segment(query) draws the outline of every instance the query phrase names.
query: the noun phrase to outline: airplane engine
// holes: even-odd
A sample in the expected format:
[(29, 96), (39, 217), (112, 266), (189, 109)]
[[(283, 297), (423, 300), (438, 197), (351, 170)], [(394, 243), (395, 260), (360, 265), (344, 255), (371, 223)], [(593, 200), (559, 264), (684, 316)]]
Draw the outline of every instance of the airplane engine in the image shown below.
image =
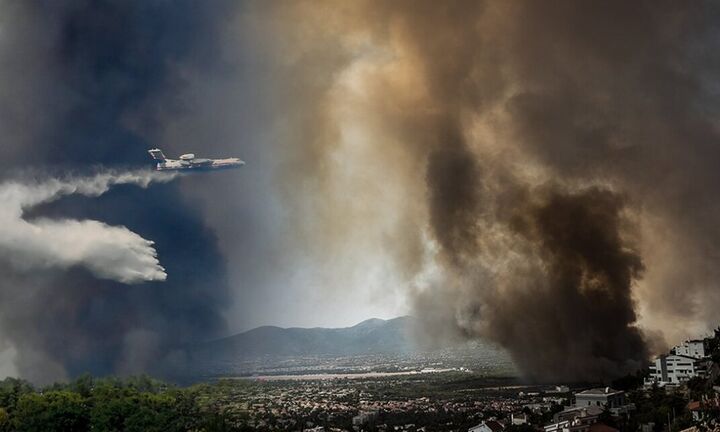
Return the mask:
[(184, 154), (180, 156), (180, 159), (186, 161), (193, 160), (195, 157), (195, 155), (191, 153), (189, 154)]

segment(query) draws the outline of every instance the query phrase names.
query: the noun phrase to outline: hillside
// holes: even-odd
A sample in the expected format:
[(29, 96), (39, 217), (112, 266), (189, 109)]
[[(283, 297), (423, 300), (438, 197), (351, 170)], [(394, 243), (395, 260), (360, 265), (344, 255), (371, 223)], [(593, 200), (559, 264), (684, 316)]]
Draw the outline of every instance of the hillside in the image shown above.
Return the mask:
[(193, 349), (194, 353), (202, 357), (223, 358), (232, 358), (272, 356), (318, 356), (335, 355), (340, 356), (366, 354), (394, 354), (412, 351), (412, 344), (408, 333), (413, 319), (409, 317), (400, 317), (388, 320), (370, 319), (351, 327), (341, 328), (283, 328), (272, 326), (264, 326), (231, 336), (202, 344)]

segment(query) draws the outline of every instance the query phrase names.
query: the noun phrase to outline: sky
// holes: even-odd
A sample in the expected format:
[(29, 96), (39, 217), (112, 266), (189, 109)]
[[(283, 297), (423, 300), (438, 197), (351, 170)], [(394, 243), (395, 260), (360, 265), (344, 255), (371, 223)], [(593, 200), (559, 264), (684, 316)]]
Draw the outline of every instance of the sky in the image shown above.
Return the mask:
[[(0, 214), (0, 266), (2, 270), (0, 317), (1, 374), (19, 375), (40, 383), (69, 378), (83, 372), (167, 375), (186, 361), (183, 346), (260, 326), (348, 326), (371, 317), (389, 318), (409, 313), (421, 319), (417, 337), (431, 342), (457, 338), (482, 338), (505, 348), (527, 377), (538, 379), (604, 379), (633, 371), (670, 344), (711, 331), (720, 319), (718, 201), (718, 5), (711, 3), (636, 2), (430, 1), (112, 1), (22, 2), (0, 0), (0, 194), (7, 206)], [(169, 177), (154, 175), (147, 150), (156, 146), (171, 157), (190, 152), (202, 157), (240, 157), (248, 163), (240, 170)]]

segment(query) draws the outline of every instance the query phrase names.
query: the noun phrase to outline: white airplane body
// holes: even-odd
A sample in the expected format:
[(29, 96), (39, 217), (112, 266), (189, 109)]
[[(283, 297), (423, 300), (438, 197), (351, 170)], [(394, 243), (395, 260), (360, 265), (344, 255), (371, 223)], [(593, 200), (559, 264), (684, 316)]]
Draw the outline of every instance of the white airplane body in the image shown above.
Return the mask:
[(179, 159), (168, 159), (159, 148), (148, 150), (148, 152), (156, 162), (157, 160), (156, 171), (199, 171), (238, 168), (246, 164), (238, 158), (212, 159), (207, 159), (195, 158), (194, 154), (182, 154)]

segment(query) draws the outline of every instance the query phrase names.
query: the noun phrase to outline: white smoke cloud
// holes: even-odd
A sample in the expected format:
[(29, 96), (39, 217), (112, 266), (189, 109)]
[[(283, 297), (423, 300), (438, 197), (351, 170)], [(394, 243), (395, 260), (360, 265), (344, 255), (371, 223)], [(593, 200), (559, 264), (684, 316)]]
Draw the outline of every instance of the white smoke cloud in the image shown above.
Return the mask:
[(0, 259), (9, 262), (20, 271), (30, 271), (34, 269), (57, 268), (63, 269), (75, 266), (83, 266), (98, 277), (130, 284), (146, 281), (164, 281), (167, 276), (157, 257), (153, 242), (142, 237), (123, 226), (111, 226), (95, 220), (83, 220), (39, 218), (30, 220), (23, 219), (23, 212), (42, 203), (46, 203), (68, 195), (77, 194), (93, 197), (101, 196), (114, 185), (133, 184), (145, 188), (152, 182), (169, 182), (176, 175), (143, 170), (124, 172), (104, 171), (93, 176), (62, 179), (51, 179), (34, 183), (17, 181), (10, 181), (0, 184), (0, 228)]

